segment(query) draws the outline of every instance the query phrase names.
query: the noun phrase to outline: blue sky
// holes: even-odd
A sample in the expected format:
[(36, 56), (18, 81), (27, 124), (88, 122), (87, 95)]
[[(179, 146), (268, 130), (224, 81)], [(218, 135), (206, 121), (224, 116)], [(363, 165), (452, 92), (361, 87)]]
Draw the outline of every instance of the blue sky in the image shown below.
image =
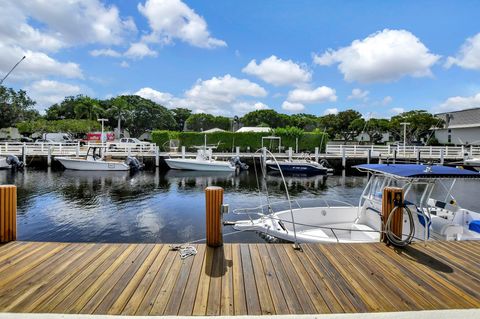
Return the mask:
[(4, 53), (0, 58), (0, 74), (4, 74), (24, 54), (27, 58), (4, 84), (11, 87), (24, 89), (37, 101), (40, 111), (68, 95), (85, 94), (103, 99), (121, 94), (138, 94), (156, 101), (168, 107), (188, 107), (197, 112), (207, 112), (231, 116), (240, 115), (255, 109), (270, 108), (287, 113), (305, 112), (319, 115), (354, 108), (366, 116), (388, 117), (401, 111), (420, 108), (436, 112), (480, 106), (480, 25), (478, 21), (480, 2), (476, 1), (244, 1), (183, 1), (178, 0), (106, 1), (94, 0), (74, 1), (6, 0), (0, 4), (0, 48)]

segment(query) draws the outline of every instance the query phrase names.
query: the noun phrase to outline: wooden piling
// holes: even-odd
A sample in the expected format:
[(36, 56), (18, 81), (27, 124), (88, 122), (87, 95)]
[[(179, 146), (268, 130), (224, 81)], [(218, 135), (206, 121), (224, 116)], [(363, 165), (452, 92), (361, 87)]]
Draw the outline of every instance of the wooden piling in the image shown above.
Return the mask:
[(52, 152), (50, 144), (48, 147), (47, 162), (47, 166), (50, 167), (51, 167), (51, 160)]
[(205, 189), (206, 201), (206, 242), (208, 246), (213, 247), (218, 247), (223, 245), (222, 224), (221, 207), (223, 203), (223, 198), (224, 192), (223, 188), (214, 186), (210, 186)]
[[(381, 240), (388, 243), (388, 239), (384, 232), (386, 229), (386, 224), (390, 214), (396, 205), (397, 206), (403, 203), (403, 189), (396, 187), (385, 187), (383, 191), (382, 202), (382, 227)], [(403, 209), (398, 207), (393, 214), (390, 224), (390, 229), (394, 234), (400, 238), (402, 237), (403, 215)]]
[(315, 147), (315, 162), (317, 162), (318, 164), (319, 160), (319, 147)]
[(16, 222), (17, 200), (17, 194), (15, 185), (0, 185), (0, 242), (3, 243), (16, 240)]

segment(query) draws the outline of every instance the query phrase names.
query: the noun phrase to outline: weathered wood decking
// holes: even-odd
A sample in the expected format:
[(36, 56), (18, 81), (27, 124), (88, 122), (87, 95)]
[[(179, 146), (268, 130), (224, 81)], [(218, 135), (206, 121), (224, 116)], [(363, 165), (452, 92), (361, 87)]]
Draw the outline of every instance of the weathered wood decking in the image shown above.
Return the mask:
[(383, 244), (361, 244), (303, 245), (304, 252), (296, 251), (288, 244), (226, 244), (223, 248), (213, 249), (197, 244), (198, 254), (185, 260), (179, 258), (178, 252), (170, 251), (168, 245), (156, 244), (84, 244), (21, 242), (13, 242), (0, 247), (0, 311), (17, 312), (178, 315), (218, 315), (289, 314), (394, 311), (480, 307), (480, 242), (432, 242), (426, 247), (418, 243), (404, 250), (396, 250)]

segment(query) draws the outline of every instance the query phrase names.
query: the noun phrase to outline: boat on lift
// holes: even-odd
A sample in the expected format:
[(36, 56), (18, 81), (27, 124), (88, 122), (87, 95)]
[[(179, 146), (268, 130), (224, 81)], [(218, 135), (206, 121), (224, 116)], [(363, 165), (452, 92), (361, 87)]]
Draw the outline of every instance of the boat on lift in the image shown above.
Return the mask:
[[(456, 179), (467, 178), (480, 178), (480, 173), (453, 167), (410, 164), (366, 164), (355, 166), (358, 170), (368, 173), (369, 178), (357, 206), (335, 201), (326, 201), (323, 205), (307, 206), (296, 200), (283, 203), (283, 208), (275, 209), (280, 203), (271, 203), (253, 208), (236, 209), (233, 213), (247, 215), (249, 219), (234, 222), (234, 229), (241, 231), (248, 230), (255, 231), (288, 241), (297, 242), (344, 243), (365, 242), (379, 242), (382, 229), (382, 200), (383, 188), (391, 186), (401, 187), (404, 192), (405, 206), (403, 210), (404, 218), (410, 222), (403, 224), (402, 236), (398, 241), (426, 240), (430, 238), (448, 240), (480, 240), (480, 213), (462, 208), (456, 201), (452, 194)], [(441, 199), (433, 198), (432, 193), (434, 189), (442, 185), (448, 193)], [(449, 189), (443, 183), (446, 179), (452, 183)]]
[(464, 162), (465, 166), (470, 167), (480, 172), (480, 158), (468, 158), (464, 160)]
[(268, 170), (273, 171), (278, 171), (281, 169), (283, 173), (291, 174), (320, 175), (324, 175), (331, 174), (335, 171), (330, 166), (326, 160), (322, 160), (318, 162), (310, 160), (309, 158), (305, 158), (301, 159), (296, 159), (275, 161), (270, 159), (265, 161), (266, 166)]
[(85, 157), (55, 157), (66, 169), (86, 171), (127, 171), (133, 169), (142, 169), (144, 165), (138, 161), (135, 157), (127, 157), (125, 161), (110, 159), (104, 155), (107, 147), (99, 146), (88, 147), (87, 153)]

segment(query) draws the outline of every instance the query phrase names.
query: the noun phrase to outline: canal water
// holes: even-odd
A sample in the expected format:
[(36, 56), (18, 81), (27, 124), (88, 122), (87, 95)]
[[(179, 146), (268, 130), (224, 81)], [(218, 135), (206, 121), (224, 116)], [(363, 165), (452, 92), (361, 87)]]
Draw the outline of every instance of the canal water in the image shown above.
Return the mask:
[[(180, 243), (198, 240), (205, 237), (205, 187), (212, 185), (221, 186), (226, 190), (224, 202), (230, 204), (230, 211), (238, 208), (253, 207), (266, 203), (265, 191), (259, 194), (258, 185), (267, 185), (270, 201), (281, 201), (286, 199), (281, 177), (273, 175), (267, 175), (266, 179), (257, 178), (253, 171), (243, 172), (239, 174), (178, 171), (144, 171), (135, 173), (125, 172), (84, 172), (57, 170), (36, 170), (29, 168), (22, 172), (0, 171), (0, 184), (15, 184), (18, 188), (18, 239), (34, 241), (89, 242), (109, 242)], [(365, 176), (287, 176), (286, 180), (292, 199), (315, 199), (311, 202), (321, 204), (320, 200), (339, 200), (356, 205), (367, 180)], [(457, 181), (455, 194), (465, 208), (478, 210), (478, 198), (480, 194), (478, 180)], [(225, 242), (262, 242), (267, 240), (255, 232), (236, 232), (230, 225), (224, 228)], [(231, 213), (225, 215), (225, 220), (245, 219), (246, 217)]]

